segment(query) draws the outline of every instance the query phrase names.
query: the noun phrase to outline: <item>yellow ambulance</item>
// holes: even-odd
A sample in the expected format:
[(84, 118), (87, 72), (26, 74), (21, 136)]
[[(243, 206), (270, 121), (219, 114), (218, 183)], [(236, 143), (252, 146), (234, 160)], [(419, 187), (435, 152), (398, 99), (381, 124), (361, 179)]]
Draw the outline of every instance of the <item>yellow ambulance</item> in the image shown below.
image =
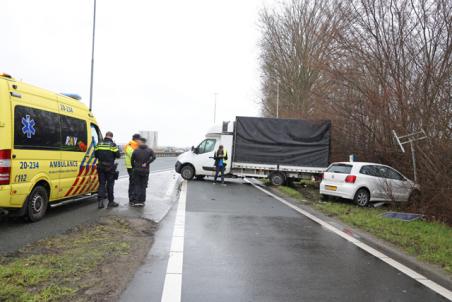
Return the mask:
[(48, 207), (53, 204), (59, 204), (79, 196), (91, 194), (98, 191), (98, 182), (96, 170), (96, 160), (94, 156), (94, 147), (101, 138), (101, 133), (94, 117), (85, 105), (80, 102), (80, 98), (74, 95), (66, 95), (55, 93), (20, 82), (6, 74), (0, 74), (0, 212), (24, 217), (30, 221), (40, 220), (45, 214)]

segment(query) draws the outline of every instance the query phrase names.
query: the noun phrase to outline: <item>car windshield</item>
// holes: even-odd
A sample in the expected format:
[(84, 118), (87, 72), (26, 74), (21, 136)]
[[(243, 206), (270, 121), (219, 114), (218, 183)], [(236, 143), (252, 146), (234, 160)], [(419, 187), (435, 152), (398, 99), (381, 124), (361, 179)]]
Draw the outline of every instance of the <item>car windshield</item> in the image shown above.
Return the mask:
[(351, 172), (352, 166), (353, 165), (341, 164), (332, 164), (327, 170), (327, 172), (333, 173), (337, 173), (348, 174)]

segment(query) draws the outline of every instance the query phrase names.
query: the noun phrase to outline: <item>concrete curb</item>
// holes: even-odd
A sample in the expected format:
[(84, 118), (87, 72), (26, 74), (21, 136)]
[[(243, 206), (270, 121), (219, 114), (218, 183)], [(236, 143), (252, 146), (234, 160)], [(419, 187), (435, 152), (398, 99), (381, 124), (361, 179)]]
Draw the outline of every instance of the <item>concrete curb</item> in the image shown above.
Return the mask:
[(278, 190), (274, 188), (260, 185), (264, 188), (276, 195), (284, 199), (293, 205), (329, 223), (335, 227), (356, 238), (374, 248), (384, 253), (395, 260), (405, 265), (411, 269), (425, 276), (431, 280), (452, 291), (452, 276), (446, 272), (444, 272), (440, 267), (420, 261), (413, 256), (408, 255), (399, 248), (388, 242), (378, 238), (362, 230), (352, 227), (333, 217), (328, 216), (306, 204), (303, 204), (299, 201), (286, 195)]

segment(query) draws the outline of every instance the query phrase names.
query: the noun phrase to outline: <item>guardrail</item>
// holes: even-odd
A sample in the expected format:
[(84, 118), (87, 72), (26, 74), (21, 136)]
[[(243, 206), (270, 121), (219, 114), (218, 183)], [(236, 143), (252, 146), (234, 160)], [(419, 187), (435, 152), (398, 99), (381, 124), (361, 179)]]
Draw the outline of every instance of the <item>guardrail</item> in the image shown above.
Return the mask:
[[(155, 152), (156, 157), (176, 157), (183, 153), (181, 152)], [(121, 157), (122, 158), (124, 158), (124, 154), (122, 152)]]
[(156, 157), (176, 157), (180, 155), (182, 153), (180, 152), (155, 152)]

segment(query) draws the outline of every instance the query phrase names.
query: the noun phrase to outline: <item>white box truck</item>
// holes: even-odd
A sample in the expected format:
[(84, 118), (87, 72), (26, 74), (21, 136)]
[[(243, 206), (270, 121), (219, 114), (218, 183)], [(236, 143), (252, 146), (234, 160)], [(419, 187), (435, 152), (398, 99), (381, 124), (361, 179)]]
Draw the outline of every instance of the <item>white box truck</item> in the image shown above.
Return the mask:
[(224, 122), (220, 125), (213, 126), (208, 132), (204, 140), (197, 146), (179, 156), (175, 168), (186, 181), (194, 178), (201, 179), (207, 176), (214, 176), (215, 170), (213, 156), (219, 145), (223, 145), (228, 153), (228, 163), (225, 169), (225, 176), (240, 177), (269, 178), (274, 185), (281, 185), (291, 179), (299, 179), (311, 176), (319, 176), (328, 168), (330, 153), (330, 136), (331, 122), (326, 120), (313, 121), (309, 120), (250, 117), (237, 117), (235, 122)]

